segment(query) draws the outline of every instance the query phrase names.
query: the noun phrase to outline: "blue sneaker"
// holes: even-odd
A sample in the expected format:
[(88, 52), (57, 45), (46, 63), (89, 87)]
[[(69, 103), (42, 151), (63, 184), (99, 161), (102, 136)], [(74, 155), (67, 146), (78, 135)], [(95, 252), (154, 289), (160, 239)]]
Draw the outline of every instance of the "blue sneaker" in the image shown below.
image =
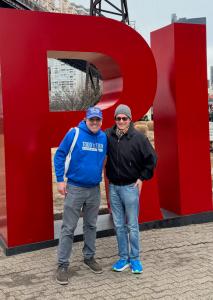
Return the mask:
[(140, 260), (130, 260), (130, 268), (132, 271), (132, 273), (137, 274), (139, 274), (143, 272), (143, 268), (142, 264)]
[(129, 263), (128, 260), (121, 259), (119, 260), (112, 266), (112, 270), (115, 271), (120, 272), (124, 270), (129, 267)]

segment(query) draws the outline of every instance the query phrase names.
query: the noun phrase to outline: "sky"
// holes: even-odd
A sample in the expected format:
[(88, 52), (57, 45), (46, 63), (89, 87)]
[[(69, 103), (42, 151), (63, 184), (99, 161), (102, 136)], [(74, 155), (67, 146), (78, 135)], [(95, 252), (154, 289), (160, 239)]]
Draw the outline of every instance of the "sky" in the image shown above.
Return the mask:
[[(207, 21), (207, 54), (208, 74), (209, 72), (209, 65), (213, 66), (213, 0), (127, 0), (130, 21), (135, 21), (136, 29), (150, 45), (150, 32), (163, 27), (171, 23), (171, 15), (176, 12), (177, 18), (184, 18), (182, 17), (191, 18), (206, 17)], [(88, 9), (90, 5), (90, 0), (71, 0), (76, 4), (83, 5)], [(120, 4), (120, 0), (111, 0), (111, 2), (119, 6)], [(107, 6), (105, 3), (105, 9)]]

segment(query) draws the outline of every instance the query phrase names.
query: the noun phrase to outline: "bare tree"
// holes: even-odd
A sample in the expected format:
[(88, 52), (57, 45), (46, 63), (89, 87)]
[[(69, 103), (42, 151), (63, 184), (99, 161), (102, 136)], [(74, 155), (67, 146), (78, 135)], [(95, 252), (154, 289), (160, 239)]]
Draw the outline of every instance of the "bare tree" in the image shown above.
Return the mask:
[(63, 94), (59, 93), (58, 92), (55, 96), (51, 97), (50, 104), (50, 111), (69, 111), (86, 110), (88, 107), (96, 105), (99, 101), (101, 96), (100, 90), (99, 93), (95, 95), (93, 90), (90, 89), (86, 91), (85, 89), (81, 90), (77, 91), (79, 92), (74, 92), (71, 94), (63, 90)]

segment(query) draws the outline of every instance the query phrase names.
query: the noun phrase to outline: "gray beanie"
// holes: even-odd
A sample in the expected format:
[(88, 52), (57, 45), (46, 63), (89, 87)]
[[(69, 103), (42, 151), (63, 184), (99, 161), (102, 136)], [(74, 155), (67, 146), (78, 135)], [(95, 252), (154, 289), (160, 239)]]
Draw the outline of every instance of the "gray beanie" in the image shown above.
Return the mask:
[(121, 104), (116, 108), (114, 116), (117, 117), (115, 116), (119, 114), (123, 114), (125, 115), (131, 119), (132, 119), (131, 110), (127, 105)]

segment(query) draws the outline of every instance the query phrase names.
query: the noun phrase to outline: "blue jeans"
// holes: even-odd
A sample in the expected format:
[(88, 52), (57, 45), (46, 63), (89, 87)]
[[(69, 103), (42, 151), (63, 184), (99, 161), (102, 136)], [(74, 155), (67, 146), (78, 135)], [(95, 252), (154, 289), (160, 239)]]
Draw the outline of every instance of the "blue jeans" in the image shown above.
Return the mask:
[(139, 259), (139, 253), (140, 251), (138, 215), (139, 209), (139, 192), (137, 187), (134, 187), (134, 184), (127, 185), (121, 186), (110, 184), (109, 189), (110, 203), (112, 211), (113, 220), (116, 232), (119, 253), (120, 259)]

